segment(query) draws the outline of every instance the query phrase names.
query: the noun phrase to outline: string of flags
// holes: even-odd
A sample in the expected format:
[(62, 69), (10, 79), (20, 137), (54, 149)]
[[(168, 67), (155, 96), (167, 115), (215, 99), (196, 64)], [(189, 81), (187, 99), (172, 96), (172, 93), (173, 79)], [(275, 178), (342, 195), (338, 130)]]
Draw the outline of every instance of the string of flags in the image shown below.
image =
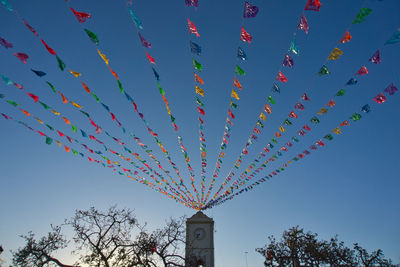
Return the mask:
[[(230, 98), (229, 107), (227, 112), (227, 116), (225, 122), (224, 131), (221, 143), (219, 149), (216, 165), (214, 169), (211, 182), (207, 191), (205, 202), (207, 202), (213, 189), (214, 183), (219, 176), (220, 171), (223, 165), (226, 154), (226, 150), (229, 143), (230, 138), (232, 129), (234, 125), (235, 115), (235, 110), (237, 109), (239, 100), (240, 100), (239, 93), (242, 91), (243, 87), (240, 81), (246, 73), (242, 66), (248, 59), (245, 51), (243, 45), (239, 45), (237, 51), (237, 58), (238, 64), (235, 65), (233, 81), (232, 88), (230, 94)], [(253, 5), (247, 1), (244, 1), (243, 19), (255, 18), (259, 12), (259, 8), (257, 6)], [(250, 45), (253, 38), (251, 34), (246, 31), (243, 25), (241, 26), (240, 41), (241, 41)]]
[[(70, 125), (73, 133), (80, 134), (84, 137), (103, 146), (105, 152), (111, 152), (115, 155), (120, 157), (120, 158), (129, 162), (147, 174), (153, 179), (160, 185), (164, 185), (157, 180), (157, 177), (162, 180), (166, 184), (164, 189), (168, 189), (182, 199), (186, 199), (182, 195), (176, 192), (169, 184), (162, 175), (153, 170), (152, 168), (141, 159), (137, 153), (133, 152), (119, 139), (112, 136), (104, 130), (104, 132), (116, 142), (123, 147), (125, 151), (130, 153), (146, 167), (148, 170), (147, 172), (144, 167), (139, 167), (128, 157), (124, 157), (123, 154), (113, 150), (109, 147), (106, 146), (104, 142), (100, 140), (96, 137), (92, 135), (88, 134), (88, 131), (78, 127), (74, 124), (68, 118), (64, 116), (59, 112), (52, 108), (47, 104), (41, 101), (39, 101), (39, 97), (29, 92), (20, 84), (11, 81), (10, 79), (3, 75), (1, 75), (2, 79), (6, 82), (7, 85), (13, 85), (17, 88), (24, 92), (33, 99), (34, 103), (40, 104), (44, 109), (48, 111), (61, 118), (65, 123), (65, 124)], [(77, 144), (79, 141), (70, 137), (64, 133), (47, 124), (45, 124), (49, 129), (58, 133), (60, 137), (65, 137), (71, 144), (74, 140)], [(43, 120), (36, 117), (30, 112), (24, 109), (20, 108), (21, 112), (22, 112), (27, 116), (31, 116), (36, 119), (39, 123), (44, 124)], [(101, 155), (104, 154), (100, 151), (96, 151), (87, 147), (88, 145), (82, 144), (83, 147), (88, 150), (92, 154), (96, 154)], [(8, 100), (7, 102), (15, 107), (19, 107), (21, 105), (12, 100)], [(89, 114), (83, 111), (88, 117), (91, 123), (96, 125), (98, 129), (99, 128), (90, 118)], [(61, 101), (65, 104), (69, 103), (64, 101), (65, 97), (61, 93), (63, 100)], [(107, 159), (108, 163), (111, 164), (111, 160)], [(3, 93), (3, 98), (5, 97)]]
[[(139, 111), (138, 107), (133, 98), (124, 89), (117, 73), (111, 68), (109, 64), (109, 60), (106, 55), (97, 48), (97, 52), (107, 66), (117, 82), (119, 90), (133, 106), (134, 110), (145, 124), (148, 132), (153, 138), (162, 151), (172, 167), (181, 179), (179, 170), (174, 163), (169, 155), (170, 154), (165, 148), (165, 147), (159, 139), (158, 134), (153, 131), (150, 127), (148, 122), (145, 119), (143, 113)], [(114, 114), (110, 111), (109, 107), (102, 102), (100, 100), (87, 85), (85, 82), (81, 82), (86, 92), (92, 95), (97, 102), (101, 104), (103, 108), (107, 110), (110, 113), (112, 120), (116, 121), (118, 125), (122, 130), (124, 134), (126, 134), (126, 130), (118, 120)], [(152, 159), (160, 168), (161, 164), (160, 161), (155, 158), (154, 154), (150, 153), (152, 152), (137, 136), (132, 133), (129, 133), (134, 139), (146, 152)], [(83, 12), (78, 12), (71, 7), (70, 9), (80, 24), (84, 23), (88, 18), (92, 18), (90, 14)], [(190, 193), (184, 184), (182, 178), (179, 184), (176, 182), (164, 168), (161, 168), (171, 180), (173, 184), (177, 186), (179, 191), (183, 191), (179, 186), (183, 186), (186, 191), (184, 194), (189, 194), (189, 198), (193, 199)], [(99, 43), (99, 40), (96, 34), (87, 29), (84, 28), (85, 33), (87, 34), (89, 38), (97, 47)], [(71, 75), (72, 74), (77, 78), (82, 75), (74, 71), (70, 70)], [(64, 68), (59, 68), (63, 71), (66, 65), (63, 63)]]
[[(85, 155), (85, 153), (64, 144), (60, 141), (55, 138), (53, 138), (46, 134), (41, 131), (35, 129), (25, 122), (18, 120), (13, 119), (12, 117), (4, 113), (0, 113), (1, 117), (6, 120), (13, 121), (16, 123), (25, 127), (31, 131), (39, 134), (40, 136), (45, 138), (45, 144), (50, 145), (54, 142), (66, 152), (75, 155), (81, 156), (81, 158), (86, 158), (92, 163), (96, 163), (115, 172), (121, 175), (125, 176), (146, 186), (174, 200), (179, 203), (183, 204), (193, 209), (189, 202), (185, 202), (165, 191), (164, 189), (153, 183), (148, 181), (143, 177), (136, 171), (132, 172), (131, 170), (121, 167), (117, 165), (108, 165), (104, 162), (102, 160), (98, 160), (90, 156)], [(0, 94), (0, 98), (3, 98), (4, 95)], [(13, 102), (9, 100), (8, 103)]]
[[(201, 171), (200, 175), (201, 179), (201, 189), (200, 206), (204, 205), (205, 182), (207, 169), (207, 148), (205, 135), (204, 131), (206, 110), (205, 105), (204, 98), (206, 91), (205, 92), (204, 81), (200, 76), (203, 70), (203, 64), (199, 63), (199, 59), (202, 53), (202, 46), (199, 45), (199, 39), (200, 35), (196, 26), (193, 21), (188, 18), (187, 19), (189, 38), (189, 45), (190, 51), (192, 55), (192, 63), (194, 71), (194, 86), (196, 98), (196, 108), (198, 115), (199, 139), (199, 143)], [(197, 8), (199, 5), (198, 1), (196, 2), (186, 1), (185, 3), (187, 7), (193, 7)]]
[[(308, 96), (308, 92), (304, 92), (297, 103), (294, 106), (294, 110), (291, 110), (287, 118), (283, 121), (278, 130), (262, 150), (257, 158), (251, 162), (246, 169), (234, 183), (234, 184), (238, 183), (238, 180), (243, 179), (243, 176), (250, 172), (256, 163), (265, 153), (269, 153), (272, 148), (277, 144), (279, 139), (285, 132), (288, 126), (293, 125), (291, 120), (299, 118), (298, 112), (303, 111), (305, 107), (304, 105), (311, 100)], [(257, 139), (257, 134), (261, 133), (260, 129), (257, 129), (257, 124), (245, 147), (242, 151), (234, 166), (213, 197), (216, 198), (225, 186), (227, 186), (235, 175), (234, 168), (238, 170), (244, 158), (248, 153), (248, 147), (254, 143)], [(263, 110), (266, 114), (265, 115), (262, 111), (257, 122), (260, 126), (260, 120), (266, 120), (267, 114), (272, 112), (271, 106), (277, 102), (270, 96), (269, 96)], [(309, 26), (303, 12), (298, 25), (298, 30), (301, 30), (308, 34)], [(337, 59), (344, 53), (336, 46), (332, 51), (328, 57), (328, 61)], [(283, 61), (282, 66), (286, 67), (293, 68), (294, 64), (293, 58), (289, 54), (285, 54)], [(295, 55), (298, 55), (299, 48), (298, 48), (295, 40), (296, 32), (295, 32), (289, 47), (289, 51)], [(350, 41), (351, 37), (348, 28), (343, 36), (339, 41), (338, 44), (343, 44)], [(280, 70), (277, 75), (276, 80), (284, 84), (288, 81), (287, 77)], [(330, 72), (326, 65), (323, 65), (317, 75), (323, 76), (331, 73)], [(280, 89), (275, 82), (272, 87), (271, 91), (280, 94)], [(320, 3), (314, 3), (319, 7), (315, 9), (309, 9), (310, 6), (308, 1), (305, 10), (311, 10), (318, 11), (321, 6)], [(320, 112), (327, 112), (327, 108), (323, 108)], [(361, 10), (355, 17), (359, 17), (359, 13), (364, 9), (362, 7)], [(363, 19), (371, 13), (370, 11), (369, 13), (364, 15)], [(379, 55), (379, 50), (377, 52)]]
[[(94, 92), (94, 91), (89, 88), (85, 82), (81, 82), (86, 92), (92, 95), (96, 102), (102, 105), (103, 108), (109, 112), (113, 121), (115, 121), (122, 130), (125, 135), (126, 129), (106, 104), (104, 104)], [(89, 119), (91, 124), (95, 127), (97, 135), (102, 132), (102, 128), (92, 120), (91, 116), (86, 112), (82, 110), (82, 106), (73, 101), (67, 99), (64, 94), (60, 91), (58, 91), (62, 98), (62, 102), (65, 104), (70, 103), (75, 107), (81, 110), (78, 110)], [(170, 177), (169, 173), (162, 167), (160, 161), (156, 159), (156, 158), (148, 148), (148, 146), (143, 143), (140, 138), (139, 138), (132, 133), (129, 133), (138, 144), (157, 164), (160, 169), (161, 169)], [(8, 84), (13, 84), (20, 89), (24, 89), (21, 84), (11, 82), (6, 76), (2, 76), (4, 81)], [(45, 82), (51, 89), (56, 95), (57, 91), (54, 85), (48, 81)], [(37, 76), (42, 77), (46, 74), (40, 71), (36, 71), (32, 70)], [(71, 74), (72, 74), (77, 78), (82, 75), (80, 73), (70, 70)], [(146, 161), (140, 158), (138, 153), (134, 153), (137, 158), (142, 162), (147, 165)], [(67, 118), (63, 117), (65, 123), (70, 124), (70, 122)], [(29, 29), (34, 31), (36, 33), (35, 36), (38, 36), (37, 31), (30, 26)], [(59, 115), (58, 111), (51, 110), (54, 114)], [(115, 141), (119, 142), (119, 138), (112, 137)], [(76, 125), (71, 124), (72, 129), (76, 129)], [(43, 107), (48, 108), (49, 106), (43, 103)], [(165, 150), (165, 155), (169, 152)], [(124, 147), (125, 150), (129, 150), (128, 148)], [(104, 132), (109, 135), (106, 131)]]
[[(239, 156), (228, 174), (213, 197), (214, 198), (218, 196), (220, 192), (232, 179), (235, 174), (235, 170), (239, 169), (244, 159), (248, 153), (249, 148), (256, 142), (263, 129), (264, 129), (267, 118), (272, 112), (272, 106), (276, 104), (276, 99), (271, 95), (269, 95), (257, 120), (248, 139)], [(322, 5), (319, 1), (307, 1), (305, 8), (300, 17), (296, 31), (293, 32), (293, 36), (289, 46), (288, 52), (284, 56), (282, 64), (282, 67), (294, 68), (294, 61), (293, 56), (299, 55), (299, 49), (296, 43), (296, 34), (298, 30), (302, 31), (306, 34), (308, 34), (310, 28), (306, 17), (304, 11), (309, 10), (314, 11), (318, 11)], [(274, 94), (280, 94), (281, 91), (279, 83), (284, 84), (288, 82), (288, 79), (281, 69), (279, 70), (275, 79), (277, 81), (273, 83), (271, 90)], [(290, 116), (297, 116), (293, 111)], [(245, 37), (247, 33), (243, 33)], [(251, 41), (251, 38), (246, 39)], [(282, 125), (282, 130), (284, 130)]]
[[(299, 153), (297, 155), (274, 170), (267, 175), (237, 192), (233, 193), (235, 189), (239, 189), (239, 185), (229, 189), (227, 193), (218, 197), (217, 199), (213, 199), (207, 203), (204, 209), (208, 209), (221, 204), (231, 199), (240, 194), (251, 191), (257, 186), (280, 174), (285, 171), (288, 167), (312, 154), (312, 152), (326, 146), (326, 142), (333, 141), (334, 137), (342, 134), (344, 129), (362, 119), (364, 115), (368, 114), (372, 111), (371, 104), (366, 104), (360, 107), (360, 111), (355, 112), (325, 135), (322, 138), (318, 139), (306, 149)], [(392, 83), (381, 92), (371, 99), (378, 104), (386, 103), (388, 96), (393, 96), (398, 90), (396, 86)], [(265, 161), (261, 167), (256, 170), (257, 174), (264, 169), (263, 168), (267, 167), (267, 163), (274, 160)], [(252, 179), (247, 177), (243, 184)]]
[[(230, 188), (225, 191), (224, 194), (225, 195), (236, 186), (240, 186), (244, 184), (244, 180), (250, 178), (250, 179), (254, 178), (257, 174), (254, 170), (257, 163), (261, 162), (263, 157), (266, 157), (266, 153), (269, 153), (274, 146), (278, 144), (278, 140), (283, 134), (287, 130), (280, 125), (280, 131), (276, 133), (274, 137), (271, 140), (263, 149), (259, 154), (249, 165), (239, 178), (234, 181)], [(336, 105), (335, 98), (344, 96), (347, 90), (343, 89), (340, 89), (332, 98), (328, 100), (324, 107), (319, 110), (316, 115), (320, 116), (324, 115), (328, 112), (329, 108), (332, 108)], [(282, 152), (286, 152), (293, 142), (299, 142), (299, 138), (295, 136), (283, 146), (273, 156), (269, 158), (269, 161), (273, 161), (280, 156), (282, 156)], [(362, 66), (345, 85), (347, 86), (356, 84), (358, 82), (354, 77), (358, 75), (362, 76), (370, 73), (366, 67), (366, 66)], [(367, 61), (375, 64), (379, 64), (382, 62), (379, 48)], [(311, 130), (310, 125), (306, 124), (298, 131), (298, 135), (301, 137), (307, 134)], [(319, 123), (320, 119), (316, 116), (313, 116), (309, 121), (314, 125)], [(304, 105), (299, 102), (295, 104), (295, 108), (301, 111), (304, 110)], [(289, 119), (285, 119), (285, 125), (288, 126), (292, 125)], [(302, 97), (303, 100), (310, 101), (305, 92)], [(297, 114), (296, 116), (291, 117), (298, 118)]]
[[(143, 30), (143, 27), (137, 27), (137, 31), (141, 42), (144, 49), (145, 49), (145, 53), (149, 63), (155, 65), (152, 68), (159, 91), (166, 108), (169, 117), (177, 137), (178, 143), (181, 149), (181, 151), (185, 159), (185, 162), (190, 175), (191, 184), (194, 191), (196, 195), (198, 208), (200, 208), (201, 204), (199, 193), (195, 185), (195, 176), (194, 171), (190, 163), (190, 159), (185, 145), (184, 144), (182, 136), (179, 133), (179, 129), (176, 123), (176, 118), (172, 113), (171, 108), (168, 101), (166, 97), (165, 90), (161, 86), (160, 80), (160, 76), (156, 69), (156, 64), (155, 60), (146, 50), (151, 48), (150, 43), (145, 40), (141, 36), (140, 30)], [(196, 35), (199, 35), (194, 25), (189, 24)], [(128, 9), (130, 10), (130, 14), (134, 14), (132, 9), (132, 5), (128, 4)], [(183, 184), (183, 179), (179, 176), (181, 180), (181, 184)], [(135, 23), (136, 27), (138, 25)]]

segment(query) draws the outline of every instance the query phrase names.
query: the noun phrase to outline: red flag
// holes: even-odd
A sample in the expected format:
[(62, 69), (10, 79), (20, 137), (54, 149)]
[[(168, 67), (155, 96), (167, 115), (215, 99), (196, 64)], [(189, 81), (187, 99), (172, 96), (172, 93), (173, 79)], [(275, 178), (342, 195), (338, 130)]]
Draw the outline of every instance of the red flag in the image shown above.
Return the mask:
[(60, 94), (62, 98), (62, 102), (65, 104), (69, 103), (68, 102), (67, 98), (60, 92), (58, 93)]
[(205, 82), (195, 73), (194, 74), (194, 80), (199, 83), (202, 84)]
[(369, 73), (368, 69), (364, 66), (362, 66), (357, 72), (355, 75), (359, 75), (363, 76), (364, 75), (369, 74)]
[(242, 90), (242, 86), (239, 81), (238, 81), (236, 77), (234, 77), (233, 86), (239, 88), (237, 89)]
[(289, 114), (289, 117), (294, 118), (298, 118), (298, 116), (293, 112), (295, 111), (291, 111)]
[(34, 101), (36, 104), (38, 102), (39, 98), (39, 97), (35, 95), (28, 92), (26, 92)]
[(243, 26), (242, 25), (240, 39), (241, 40), (245, 42), (248, 42), (250, 45), (252, 38), (252, 37), (249, 33), (248, 34), (245, 30)]
[(24, 53), (14, 53), (13, 55), (15, 56), (25, 64), (27, 63), (27, 59), (30, 57), (26, 54)]
[(319, 10), (322, 5), (319, 0), (308, 0), (306, 5), (304, 9), (305, 10), (319, 11)]
[(269, 114), (273, 113), (272, 112), (272, 110), (269, 104), (265, 104), (264, 107), (264, 111)]
[(205, 116), (205, 112), (202, 108), (198, 107), (197, 108), (198, 112), (202, 115)]
[(41, 41), (44, 45), (49, 53), (53, 55), (56, 55), (56, 53), (52, 48), (47, 45), (43, 39), (41, 39)]
[(87, 85), (83, 82), (81, 82), (86, 92), (90, 94), (91, 92)]
[(347, 32), (347, 29), (345, 33), (339, 41), (340, 43), (344, 43), (349, 42), (352, 37), (348, 31)]
[(235, 117), (233, 113), (232, 113), (230, 109), (228, 110), (228, 114), (233, 120)]
[(287, 81), (287, 79), (285, 75), (280, 71), (279, 71), (277, 76), (276, 79), (277, 80), (282, 81), (280, 82), (286, 83)]
[(151, 64), (156, 64), (154, 58), (150, 56), (147, 52), (145, 52), (148, 59)]
[(70, 8), (73, 13), (79, 22), (79, 23), (83, 23), (84, 22), (89, 18), (91, 18), (91, 15), (87, 13), (75, 11), (72, 7)]
[(194, 23), (187, 18), (189, 33), (194, 34), (196, 34), (197, 37), (201, 37), (200, 36)]

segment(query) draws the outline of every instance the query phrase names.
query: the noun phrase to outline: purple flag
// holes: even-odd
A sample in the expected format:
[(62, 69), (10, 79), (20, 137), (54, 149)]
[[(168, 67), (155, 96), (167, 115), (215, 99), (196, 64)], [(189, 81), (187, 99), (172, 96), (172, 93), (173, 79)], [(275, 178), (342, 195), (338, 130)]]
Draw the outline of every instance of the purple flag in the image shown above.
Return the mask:
[(392, 95), (399, 90), (394, 86), (393, 82), (392, 84), (391, 84), (385, 89), (383, 90), (390, 95)]
[(306, 18), (303, 13), (303, 15), (300, 19), (298, 26), (298, 30), (299, 29), (303, 31), (307, 34), (308, 34), (309, 28), (309, 26)]
[(252, 5), (246, 1), (243, 15), (244, 18), (252, 18), (256, 17), (257, 14), (259, 10), (257, 6)]
[(13, 46), (11, 43), (4, 39), (0, 37), (0, 44), (6, 48), (12, 48)]
[(151, 44), (145, 40), (141, 34), (140, 33), (138, 34), (142, 44), (144, 47), (151, 48)]
[(199, 5), (199, 0), (185, 0), (185, 4), (190, 7), (191, 6), (198, 7)]
[(287, 66), (293, 68), (294, 64), (294, 62), (293, 58), (292, 58), (287, 54), (286, 54), (283, 61), (282, 65), (285, 66)]
[(380, 52), (378, 49), (374, 54), (369, 60), (370, 61), (376, 64), (377, 64), (381, 63), (381, 59)]
[(304, 110), (304, 105), (299, 102), (295, 104), (295, 108), (301, 111)]

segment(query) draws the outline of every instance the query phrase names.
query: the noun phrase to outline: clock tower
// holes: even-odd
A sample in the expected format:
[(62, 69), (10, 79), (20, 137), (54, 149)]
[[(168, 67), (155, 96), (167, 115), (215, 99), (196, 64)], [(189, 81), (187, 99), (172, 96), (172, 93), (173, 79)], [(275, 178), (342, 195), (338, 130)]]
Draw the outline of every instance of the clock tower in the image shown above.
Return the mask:
[(212, 218), (210, 218), (200, 211), (199, 211), (191, 217), (186, 220), (186, 266), (189, 267), (214, 267), (214, 240), (213, 236), (214, 230), (214, 222)]

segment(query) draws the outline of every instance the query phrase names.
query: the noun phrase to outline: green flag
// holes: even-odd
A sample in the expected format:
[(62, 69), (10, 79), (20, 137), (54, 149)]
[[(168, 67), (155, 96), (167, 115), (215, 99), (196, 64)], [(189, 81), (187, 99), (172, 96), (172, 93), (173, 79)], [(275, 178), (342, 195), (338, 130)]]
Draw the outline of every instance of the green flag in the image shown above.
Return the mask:
[(72, 130), (73, 132), (77, 132), (77, 127), (75, 125), (71, 124)]
[(7, 100), (6, 102), (14, 106), (15, 107), (19, 106), (21, 104), (16, 103), (16, 102), (11, 100)]
[(246, 75), (245, 71), (242, 69), (236, 64), (235, 73), (239, 75)]
[(117, 82), (121, 93), (124, 93), (124, 91), (121, 83), (118, 79)]
[(51, 126), (47, 124), (44, 124), (52, 131), (54, 131), (54, 128)]
[(49, 82), (47, 80), (46, 82), (50, 87), (53, 91), (55, 94), (56, 92), (55, 87)]
[(368, 8), (361, 8), (359, 12), (356, 16), (352, 23), (352, 24), (359, 23), (360, 23), (365, 20), (365, 17), (369, 15), (372, 11), (372, 9)]
[(336, 96), (341, 96), (345, 95), (345, 91), (346, 90), (343, 89), (339, 90), (336, 94)]
[(87, 29), (84, 29), (91, 41), (97, 45), (99, 44), (99, 40), (98, 39), (97, 34), (94, 33)]
[(355, 113), (349, 118), (353, 120), (353, 121), (357, 121), (361, 119), (362, 117), (360, 114), (356, 113)]
[(275, 102), (273, 98), (271, 97), (273, 96), (268, 96), (267, 102), (271, 104), (275, 104)]
[(202, 71), (203, 67), (202, 65), (193, 58), (192, 57), (192, 62), (194, 69), (199, 70), (197, 71)]
[(44, 108), (47, 110), (52, 108), (51, 107), (44, 103), (40, 101), (39, 102), (43, 107)]
[(159, 83), (158, 84), (160, 94), (165, 95), (165, 92)]
[(46, 144), (50, 145), (51, 143), (52, 145), (53, 139), (49, 137), (46, 137), (46, 141), (45, 139)]
[(94, 98), (95, 98), (98, 103), (100, 103), (100, 101), (98, 97), (97, 98), (97, 94), (96, 96), (93, 92), (91, 93)]
[(57, 56), (56, 56), (58, 64), (59, 67), (61, 71), (65, 71), (64, 70), (66, 66), (64, 62)]
[(325, 65), (323, 65), (318, 73), (318, 76), (322, 76), (328, 74), (330, 74), (330, 71), (328, 69)]

